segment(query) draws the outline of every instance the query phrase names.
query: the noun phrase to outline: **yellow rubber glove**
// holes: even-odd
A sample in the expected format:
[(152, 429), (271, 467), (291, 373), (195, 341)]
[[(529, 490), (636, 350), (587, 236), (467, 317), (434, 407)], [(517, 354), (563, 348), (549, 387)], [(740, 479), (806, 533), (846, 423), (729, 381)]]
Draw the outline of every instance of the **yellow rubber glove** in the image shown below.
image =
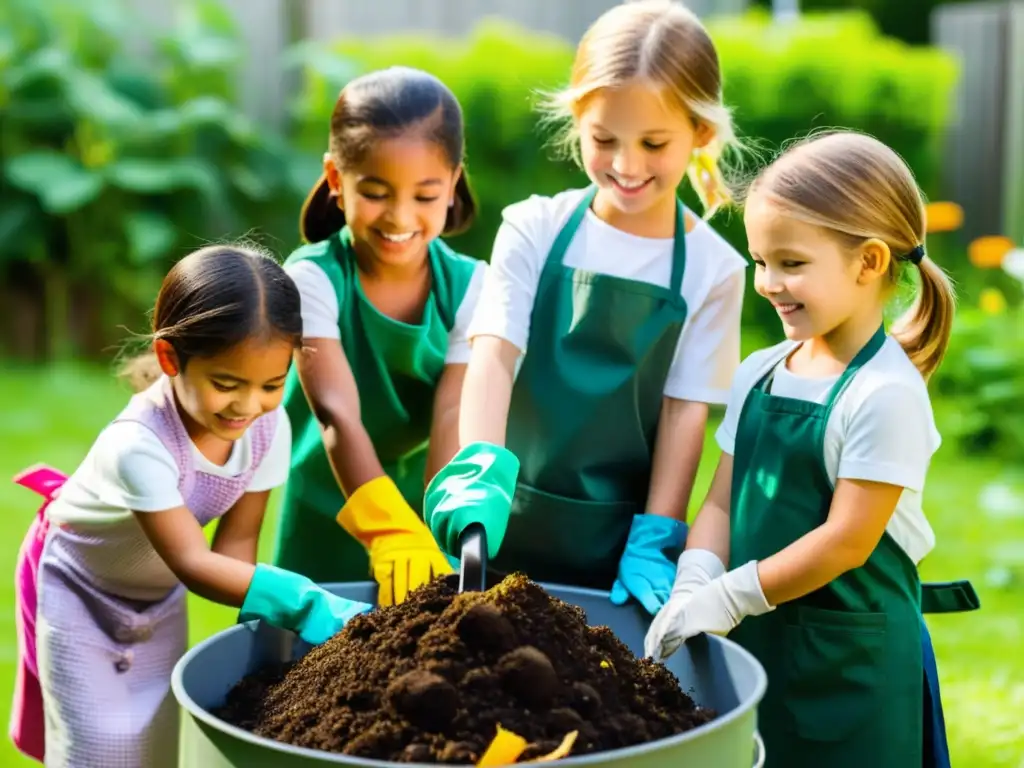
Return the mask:
[(452, 573), (453, 569), (435, 541), (429, 529), (406, 501), (393, 481), (385, 475), (365, 483), (353, 493), (336, 517), (338, 523), (351, 535), (362, 543), (368, 552), (373, 576), (379, 586), (379, 606), (386, 606), (403, 602), (411, 591), (431, 581), (435, 576)]

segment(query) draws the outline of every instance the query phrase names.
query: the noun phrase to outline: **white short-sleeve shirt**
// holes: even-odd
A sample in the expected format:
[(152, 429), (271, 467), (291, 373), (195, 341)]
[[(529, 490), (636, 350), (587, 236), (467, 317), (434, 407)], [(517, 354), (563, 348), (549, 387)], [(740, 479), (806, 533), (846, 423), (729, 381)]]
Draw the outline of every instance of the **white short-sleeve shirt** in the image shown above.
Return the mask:
[[(839, 478), (887, 483), (904, 488), (886, 531), (916, 564), (935, 547), (935, 535), (922, 509), (922, 495), (930, 462), (941, 443), (925, 382), (896, 340), (889, 337), (875, 356), (862, 367), (836, 402), (826, 427), (824, 452), (826, 470), (833, 487)], [(798, 346), (788, 341), (773, 347), (755, 352), (743, 361), (735, 377), (725, 416), (716, 434), (717, 441), (723, 452), (733, 455), (740, 412), (749, 392), (776, 361)], [(813, 378), (801, 377), (789, 371), (784, 360), (776, 365), (771, 394), (822, 404), (839, 376)]]
[[(57, 525), (70, 524), (77, 542), (75, 561), (101, 589), (128, 599), (147, 601), (161, 600), (180, 582), (146, 536), (133, 512), (152, 513), (183, 506), (184, 502), (178, 489), (180, 474), (175, 459), (152, 430), (136, 422), (114, 422), (102, 431), (83, 461), (47, 509), (47, 517)], [(287, 415), (281, 406), (271, 444), (246, 488), (248, 492), (268, 491), (287, 481), (290, 463), (291, 431)], [(251, 429), (233, 444), (230, 456), (224, 465), (214, 464), (190, 443), (193, 465), (197, 471), (224, 477), (235, 477), (249, 469), (253, 457)]]
[[(686, 235), (686, 268), (681, 289), (689, 310), (663, 392), (672, 398), (719, 404), (726, 403), (730, 383), (740, 361), (740, 320), (745, 284), (746, 259), (706, 223), (694, 215), (695, 226)], [(484, 334), (504, 338), (525, 353), (530, 332), (530, 321), (540, 276), (556, 235), (585, 196), (587, 189), (571, 189), (551, 197), (536, 195), (506, 208), (495, 241), (490, 268), (485, 278), (477, 310), (469, 327), (469, 339)], [(614, 228), (588, 210), (565, 254), (564, 265), (666, 287), (670, 284), (674, 239), (640, 237)]]
[[(101, 432), (83, 461), (46, 512), (50, 518), (61, 523), (103, 523), (126, 519), (133, 512), (157, 512), (181, 506), (185, 503), (178, 489), (180, 474), (176, 460), (153, 431), (137, 421), (113, 422)], [(248, 492), (267, 491), (282, 485), (287, 479), (290, 465), (291, 433), (290, 423), (283, 406), (279, 406), (275, 432), (270, 446), (247, 487)], [(198, 471), (221, 477), (235, 477), (250, 469), (253, 454), (251, 429), (234, 443), (228, 461), (223, 465), (214, 464), (190, 443), (194, 466)]]
[[(304, 259), (285, 265), (286, 272), (292, 277), (300, 293), (304, 337), (340, 339), (339, 318), (340, 309), (336, 292), (329, 278), (322, 268), (312, 260)], [(446, 364), (468, 363), (470, 348), (467, 332), (470, 320), (476, 307), (487, 266), (485, 262), (479, 261), (476, 265), (466, 292), (457, 310), (453, 327), (449, 334), (449, 343), (445, 359)]]

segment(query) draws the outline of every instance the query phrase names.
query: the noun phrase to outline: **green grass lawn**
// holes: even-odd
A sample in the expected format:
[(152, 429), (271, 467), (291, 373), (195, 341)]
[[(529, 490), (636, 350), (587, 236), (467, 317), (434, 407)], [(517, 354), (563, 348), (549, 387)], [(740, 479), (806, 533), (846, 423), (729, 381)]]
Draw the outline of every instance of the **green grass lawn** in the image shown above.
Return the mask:
[[(984, 606), (980, 612), (929, 618), (938, 654), (954, 765), (963, 768), (1024, 768), (1024, 654), (1020, 654), (1024, 623), (1024, 480), (1004, 477), (998, 463), (965, 460), (946, 445), (932, 466), (927, 493), (927, 511), (938, 533), (938, 548), (924, 565), (924, 579), (972, 578)], [(0, 717), (6, 725), (15, 668), (16, 645), (13, 609), (13, 569), (20, 540), (39, 503), (36, 496), (8, 482), (8, 478), (27, 465), (43, 460), (70, 473), (82, 458), (98, 430), (123, 406), (127, 395), (102, 369), (72, 367), (23, 371), (5, 364), (0, 379), (0, 533), (0, 572), (6, 573), (0, 595)], [(192, 597), (189, 629), (194, 642), (233, 623), (235, 611)], [(30, 766), (3, 737), (0, 741), (0, 766)], [(707, 485), (717, 450), (709, 443), (696, 497), (699, 502)], [(269, 529), (263, 534), (261, 551), (266, 558), (273, 536)], [(270, 529), (277, 522), (272, 509), (267, 525)]]

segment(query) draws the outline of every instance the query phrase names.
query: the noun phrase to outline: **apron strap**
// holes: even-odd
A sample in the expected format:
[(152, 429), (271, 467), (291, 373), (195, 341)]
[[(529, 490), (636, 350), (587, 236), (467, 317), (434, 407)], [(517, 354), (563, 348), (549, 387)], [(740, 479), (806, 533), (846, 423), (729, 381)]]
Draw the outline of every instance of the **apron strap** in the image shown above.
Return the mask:
[(771, 358), (765, 366), (764, 370), (751, 390), (762, 390), (767, 394), (771, 394), (771, 389), (774, 379), (775, 372), (779, 366), (800, 344), (800, 342), (792, 342), (784, 345), (782, 352), (776, 357)]
[(431, 291), (434, 295), (436, 308), (446, 329), (450, 334), (455, 325), (455, 311), (452, 311), (451, 288), (445, 277), (441, 263), (442, 259), (446, 254), (455, 257), (449, 246), (438, 238), (436, 238), (428, 244), (428, 258), (431, 271)]
[(562, 264), (564, 256), (597, 192), (597, 185), (591, 185), (558, 233), (550, 249), (545, 263), (558, 265)]
[(824, 422), (827, 423), (834, 407), (847, 387), (862, 367), (869, 362), (882, 347), (886, 338), (884, 323), (876, 331), (869, 340), (861, 349), (840, 376), (827, 396), (825, 403), (826, 408)]
[[(595, 197), (598, 190), (597, 185), (591, 185), (558, 233), (549, 251), (546, 264), (562, 264), (566, 252)], [(669, 288), (673, 303), (677, 305), (684, 300), (681, 291), (686, 265), (686, 233), (685, 206), (677, 197), (676, 202), (676, 215), (672, 267)]]
[(972, 611), (980, 608), (980, 600), (969, 580), (959, 580), (948, 582), (922, 583), (921, 596), (921, 613), (947, 613)]
[(686, 231), (685, 208), (681, 200), (677, 198), (676, 215), (673, 250), (673, 261), (669, 288), (672, 296), (673, 303), (678, 304), (682, 299), (681, 288), (686, 265)]

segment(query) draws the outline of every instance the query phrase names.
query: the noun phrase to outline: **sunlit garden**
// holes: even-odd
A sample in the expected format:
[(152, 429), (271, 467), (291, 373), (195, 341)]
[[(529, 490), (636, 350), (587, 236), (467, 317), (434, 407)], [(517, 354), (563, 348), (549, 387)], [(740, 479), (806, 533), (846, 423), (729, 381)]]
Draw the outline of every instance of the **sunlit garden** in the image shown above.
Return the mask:
[[(552, 158), (531, 106), (536, 91), (562, 84), (572, 62), (573, 44), (496, 20), (479, 25), (470, 37), (439, 42), (424, 34), (299, 46), (283, 62), (297, 79), (280, 128), (246, 116), (236, 82), (246, 50), (227, 12), (215, 2), (199, 2), (151, 43), (149, 55), (128, 44), (131, 19), (96, 0), (89, 2), (9, 2), (0, 9), (0, 301), (0, 518), (4, 534), (0, 570), (10, 576), (0, 594), (0, 715), (6, 723), (16, 661), (13, 571), (19, 543), (38, 506), (38, 497), (4, 480), (37, 461), (72, 472), (101, 428), (124, 406), (130, 390), (113, 376), (114, 361), (133, 332), (144, 332), (157, 284), (172, 262), (201, 243), (246, 236), (284, 256), (297, 245), (296, 217), (304, 194), (319, 173), (328, 118), (340, 87), (357, 72), (402, 63), (433, 72), (450, 85), (462, 103), (467, 123), (468, 167), (482, 213), (471, 231), (452, 240), (452, 247), (485, 260), (504, 206), (533, 194), (548, 194), (585, 183), (578, 169)], [(950, 93), (958, 77), (958, 62), (940, 50), (883, 37), (866, 14), (809, 14), (784, 30), (774, 26), (766, 12), (708, 21), (725, 73), (725, 95), (757, 166), (787, 140), (828, 125), (867, 130), (905, 157), (932, 201), (928, 250), (956, 279), (959, 308), (949, 355), (929, 385), (944, 441), (929, 474), (924, 506), (939, 541), (922, 568), (924, 580), (971, 579), (981, 598), (981, 611), (927, 618), (935, 638), (953, 763), (972, 768), (1024, 768), (1024, 659), (1018, 651), (1024, 625), (1024, 249), (1001, 233), (967, 241), (959, 208), (943, 190), (944, 136), (955, 115)], [(779, 325), (772, 308), (749, 289), (744, 310), (745, 353), (778, 339)], [(198, 641), (235, 622), (235, 612), (191, 596), (190, 638)], [(745, 253), (742, 217), (724, 211), (712, 223)], [(718, 450), (708, 437), (691, 515), (708, 486)], [(31, 765), (5, 739), (0, 742), (0, 765)], [(276, 518), (272, 512), (262, 535), (261, 552), (268, 557)]]

